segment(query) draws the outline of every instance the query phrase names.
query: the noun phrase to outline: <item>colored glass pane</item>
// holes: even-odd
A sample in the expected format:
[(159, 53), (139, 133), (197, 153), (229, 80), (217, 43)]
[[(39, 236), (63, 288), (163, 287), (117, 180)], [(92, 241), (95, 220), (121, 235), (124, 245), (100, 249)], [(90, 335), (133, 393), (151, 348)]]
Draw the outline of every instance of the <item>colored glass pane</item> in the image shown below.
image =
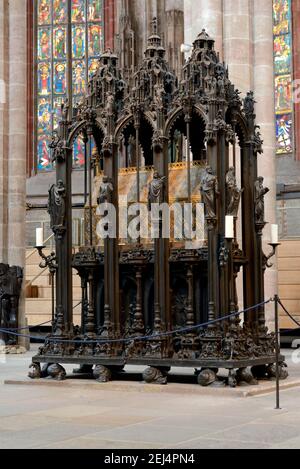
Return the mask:
[[(98, 68), (99, 62), (98, 58), (103, 48), (103, 29), (102, 25), (103, 11), (103, 0), (61, 0), (36, 0), (36, 16), (37, 20), (36, 37), (37, 59), (36, 86), (37, 90), (36, 111), (37, 153), (38, 170), (50, 170), (52, 166), (48, 145), (51, 140), (51, 134), (58, 126), (61, 116), (61, 106), (68, 94), (68, 68), (72, 69), (72, 89), (74, 105), (82, 100), (85, 93), (88, 79), (95, 73)], [(75, 146), (74, 165), (78, 168), (83, 164), (84, 156), (82, 141), (78, 140)], [(71, 34), (67, 31), (71, 22)]]
[(38, 3), (38, 23), (39, 25), (50, 24), (51, 22), (51, 0), (39, 0)]
[(95, 74), (98, 69), (99, 65), (99, 63), (98, 59), (89, 59), (89, 78), (90, 78)]
[(274, 28), (274, 35), (278, 35), (290, 33), (291, 10), (291, 0), (275, 0), (273, 3)]
[(72, 50), (73, 58), (77, 59), (82, 58), (84, 58), (85, 54), (85, 27), (83, 26), (73, 25), (72, 28)]
[(102, 29), (100, 25), (98, 24), (91, 24), (88, 29), (88, 33), (89, 43), (88, 52), (90, 56), (99, 56), (101, 52), (102, 46), (101, 42), (102, 34)]
[(292, 108), (292, 88), (291, 75), (282, 75), (284, 76), (279, 76), (275, 78), (275, 103), (276, 113), (286, 113), (291, 112)]
[(285, 74), (289, 73), (291, 69), (292, 64), (291, 53), (291, 39), (290, 35), (282, 35), (274, 37), (274, 55), (275, 73), (276, 75)]
[(81, 95), (85, 93), (86, 87), (86, 78), (85, 67), (85, 63), (81, 61), (74, 61), (73, 64), (73, 94), (76, 95)]
[(50, 59), (51, 55), (51, 32), (50, 28), (39, 28), (38, 33), (38, 59), (41, 60)]
[(98, 0), (88, 0), (88, 21), (100, 21), (102, 18), (102, 1)]
[(58, 27), (54, 29), (53, 34), (53, 52), (54, 58), (59, 59), (65, 59), (66, 57), (66, 28), (64, 27)]
[(85, 22), (85, 0), (72, 0), (71, 15), (72, 22), (77, 23), (81, 23)]
[(81, 168), (84, 164), (85, 155), (84, 148), (84, 143), (81, 137), (78, 137), (76, 141), (75, 142), (73, 150), (74, 160), (74, 167)]
[(58, 126), (61, 119), (61, 110), (62, 106), (66, 99), (66, 97), (55, 97), (53, 100), (53, 127), (55, 130)]
[(50, 139), (48, 139), (42, 136), (38, 138), (38, 169), (43, 171), (52, 169), (51, 160), (51, 156), (49, 147)]
[(50, 134), (52, 129), (51, 128), (51, 123), (52, 125), (51, 118), (52, 120), (51, 106), (51, 102), (49, 98), (42, 98), (38, 100), (38, 134)]
[(291, 24), (291, 0), (273, 0), (273, 7), (274, 31), (274, 60), (275, 82), (275, 99), (276, 131), (277, 138), (276, 149), (276, 154), (282, 154), (291, 153), (293, 149), (293, 110), (292, 87), (292, 47)]
[(49, 62), (40, 62), (38, 65), (38, 94), (41, 95), (46, 96), (50, 94), (51, 92), (51, 66)]
[(61, 94), (59, 95), (65, 94), (66, 90), (66, 63), (60, 62), (56, 63), (54, 63), (54, 67), (53, 86), (53, 92), (56, 94)]
[(293, 131), (292, 118), (292, 114), (286, 114), (277, 116), (276, 123), (276, 154), (282, 154), (291, 153), (293, 149)]
[(59, 24), (68, 22), (67, 21), (67, 0), (53, 0), (53, 22)]

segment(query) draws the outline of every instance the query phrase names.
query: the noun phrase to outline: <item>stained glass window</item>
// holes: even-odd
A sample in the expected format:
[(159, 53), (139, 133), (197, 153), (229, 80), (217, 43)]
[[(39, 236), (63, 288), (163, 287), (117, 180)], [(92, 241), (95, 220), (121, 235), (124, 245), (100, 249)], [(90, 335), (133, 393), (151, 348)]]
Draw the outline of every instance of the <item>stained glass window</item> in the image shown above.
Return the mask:
[(275, 81), (275, 103), (276, 125), (276, 153), (279, 155), (293, 153), (293, 111), (292, 88), (292, 32), (291, 9), (291, 0), (273, 0), (273, 7), (274, 59)]
[[(49, 147), (52, 132), (57, 128), (60, 117), (61, 107), (68, 95), (72, 95), (73, 104), (79, 101), (85, 93), (88, 80), (97, 70), (99, 56), (103, 48), (103, 0), (36, 0), (36, 15), (37, 19), (36, 46), (37, 54), (36, 77), (36, 87), (37, 91), (36, 104), (37, 165), (38, 171), (52, 170)], [(75, 168), (81, 168), (84, 164), (84, 144), (79, 137), (74, 146), (74, 159), (73, 163)], [(68, 80), (69, 74), (72, 79), (72, 83), (69, 90)]]

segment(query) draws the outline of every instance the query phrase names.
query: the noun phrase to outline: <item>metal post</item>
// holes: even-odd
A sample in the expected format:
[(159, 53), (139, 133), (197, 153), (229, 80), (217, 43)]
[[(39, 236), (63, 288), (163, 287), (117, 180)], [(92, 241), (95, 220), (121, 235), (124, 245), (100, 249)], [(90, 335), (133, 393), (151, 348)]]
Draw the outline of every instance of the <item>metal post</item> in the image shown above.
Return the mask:
[[(136, 179), (137, 187), (137, 204), (140, 204), (141, 199), (140, 192), (140, 169), (141, 165), (140, 156), (140, 148), (139, 144), (140, 134), (139, 132), (140, 128), (140, 122), (138, 118), (135, 123), (136, 137), (136, 161), (137, 181)], [(137, 244), (140, 245), (141, 243), (140, 233), (138, 237)], [(139, 210), (139, 217), (141, 213)]]
[(139, 123), (140, 122), (136, 123), (136, 150), (135, 148), (136, 154), (136, 160), (137, 178), (137, 202), (139, 205), (140, 201), (140, 158), (139, 135)]
[(187, 143), (187, 176), (188, 196), (188, 203), (191, 203), (192, 198), (191, 179), (191, 159), (190, 140), (190, 116), (186, 116), (186, 123)]
[(93, 167), (92, 165), (91, 144), (91, 138), (89, 135), (88, 144), (88, 151), (89, 165), (88, 169), (89, 173), (89, 241), (91, 248), (93, 245), (93, 216), (92, 197), (92, 191), (93, 187), (92, 180), (92, 171)]
[(55, 279), (54, 280), (55, 275), (55, 272), (54, 271), (50, 273), (51, 279), (51, 289), (52, 307), (52, 326), (54, 326), (55, 318), (55, 287), (54, 283)]
[(275, 410), (280, 410), (280, 368), (279, 363), (280, 349), (279, 328), (278, 311), (278, 307), (279, 299), (278, 295), (275, 295), (275, 332), (276, 340), (275, 345), (276, 343), (276, 406)]
[(88, 157), (87, 148), (88, 138), (86, 137), (84, 137), (84, 156), (85, 154), (84, 161), (84, 202), (85, 206), (87, 204), (88, 196)]

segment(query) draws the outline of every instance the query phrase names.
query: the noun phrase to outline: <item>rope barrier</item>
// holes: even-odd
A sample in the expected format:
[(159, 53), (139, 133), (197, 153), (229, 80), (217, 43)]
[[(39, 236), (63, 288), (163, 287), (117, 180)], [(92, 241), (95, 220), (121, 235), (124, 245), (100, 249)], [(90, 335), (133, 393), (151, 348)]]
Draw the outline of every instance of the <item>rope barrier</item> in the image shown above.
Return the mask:
[(53, 321), (51, 320), (48, 321), (37, 325), (31, 326), (26, 326), (18, 328), (4, 328), (0, 329), (2, 331), (6, 331), (4, 332), (9, 333), (11, 331), (13, 332), (25, 330), (30, 329), (28, 330), (35, 328), (40, 327), (44, 325), (49, 324)]
[(32, 336), (23, 334), (19, 334), (15, 332), (8, 332), (0, 328), (0, 333), (3, 332), (13, 336), (44, 341), (49, 342), (61, 343), (90, 344), (104, 344), (123, 343), (127, 343), (139, 341), (147, 341), (159, 338), (168, 337), (178, 334), (188, 333), (198, 329), (202, 329), (209, 326), (220, 323), (227, 320), (240, 315), (259, 308), (269, 303), (274, 301), (274, 299), (270, 299), (254, 306), (248, 308), (241, 311), (235, 312), (217, 319), (193, 326), (182, 328), (176, 330), (154, 334), (143, 336), (139, 336), (127, 338), (119, 339), (101, 339), (93, 340), (89, 339), (83, 340), (77, 340), (63, 339), (52, 337), (47, 338), (43, 337)]
[[(51, 323), (52, 321), (53, 320), (49, 320), (47, 321), (37, 325), (27, 326), (19, 328), (4, 328), (0, 329), (0, 332), (4, 332), (3, 331), (8, 334), (10, 331), (15, 332), (30, 329), (37, 328)], [(73, 307), (73, 310), (77, 308), (78, 306), (82, 304), (82, 302), (81, 300), (78, 304)]]
[(299, 329), (300, 327), (300, 323), (290, 314), (282, 303), (280, 299), (279, 298), (279, 303), (281, 307), (282, 307), (284, 311), (287, 315), (298, 327)]

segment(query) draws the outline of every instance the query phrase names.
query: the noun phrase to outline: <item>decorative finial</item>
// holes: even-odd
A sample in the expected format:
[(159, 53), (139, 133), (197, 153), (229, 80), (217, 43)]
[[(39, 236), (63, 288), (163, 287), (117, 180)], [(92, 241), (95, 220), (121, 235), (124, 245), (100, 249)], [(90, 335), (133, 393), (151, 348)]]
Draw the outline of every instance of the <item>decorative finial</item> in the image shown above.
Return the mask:
[(152, 22), (151, 25), (152, 23), (153, 34), (156, 35), (157, 35), (158, 25), (157, 19), (158, 18), (154, 17)]

